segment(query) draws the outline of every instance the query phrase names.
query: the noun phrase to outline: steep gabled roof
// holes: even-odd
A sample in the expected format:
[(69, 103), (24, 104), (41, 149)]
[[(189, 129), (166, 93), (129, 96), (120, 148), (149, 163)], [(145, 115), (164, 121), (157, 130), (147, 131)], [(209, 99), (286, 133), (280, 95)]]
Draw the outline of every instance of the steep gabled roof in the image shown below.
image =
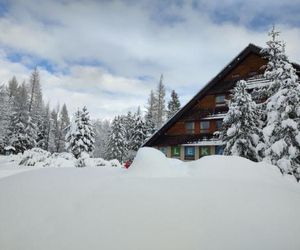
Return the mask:
[[(223, 68), (219, 74), (218, 74), (205, 85), (190, 101), (186, 104), (172, 117), (157, 131), (142, 145), (145, 146), (152, 146), (155, 142), (160, 136), (165, 134), (170, 127), (184, 115), (184, 113), (194, 106), (197, 102), (200, 99), (222, 78), (225, 76), (242, 61), (251, 53), (255, 53), (256, 54), (261, 55), (262, 48), (250, 43), (247, 47), (238, 54), (228, 65)], [(300, 65), (293, 63), (293, 65), (297, 71), (300, 71)]]

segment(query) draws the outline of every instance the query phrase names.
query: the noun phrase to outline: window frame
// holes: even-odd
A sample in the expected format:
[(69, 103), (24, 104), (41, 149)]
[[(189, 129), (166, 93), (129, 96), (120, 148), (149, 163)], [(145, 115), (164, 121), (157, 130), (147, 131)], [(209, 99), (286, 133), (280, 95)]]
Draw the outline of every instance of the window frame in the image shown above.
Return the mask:
[[(199, 149), (199, 156), (200, 158), (206, 156), (211, 155), (211, 147), (209, 146), (200, 146)], [(205, 147), (208, 151), (208, 154), (204, 154), (202, 153), (202, 149), (204, 149)]]
[[(181, 156), (181, 150), (180, 146), (171, 146), (171, 157), (174, 158), (180, 158)], [(178, 149), (178, 152), (176, 152), (176, 149)]]
[[(184, 151), (184, 159), (187, 160), (195, 160), (196, 150), (195, 146), (185, 146)], [(189, 149), (193, 149), (193, 154), (187, 154), (187, 153)]]
[[(224, 146), (222, 145), (219, 145), (215, 146), (215, 154), (218, 155), (223, 155), (224, 150)], [(218, 150), (216, 149), (219, 148), (222, 150), (222, 154), (217, 153)]]
[[(208, 120), (204, 120), (200, 121), (200, 134), (201, 133), (208, 133), (210, 129), (211, 125), (210, 121)], [(206, 128), (202, 128), (202, 126), (201, 126), (203, 123), (207, 123), (208, 125), (208, 127)]]
[[(215, 98), (215, 103), (216, 107), (225, 106), (226, 106), (226, 95), (224, 94), (218, 94), (220, 95), (216, 95)], [(222, 100), (224, 97), (224, 100), (222, 101), (218, 101), (218, 99), (217, 101), (218, 97), (222, 97)]]
[[(218, 131), (222, 128), (223, 124), (223, 120), (220, 119), (215, 121), (216, 125), (216, 130)], [(218, 126), (218, 124), (220, 121), (220, 126)]]
[[(195, 122), (193, 121), (187, 121), (189, 122), (185, 122), (185, 130), (187, 134), (194, 134), (195, 132)], [(188, 123), (189, 124), (192, 124), (192, 128), (187, 128)]]

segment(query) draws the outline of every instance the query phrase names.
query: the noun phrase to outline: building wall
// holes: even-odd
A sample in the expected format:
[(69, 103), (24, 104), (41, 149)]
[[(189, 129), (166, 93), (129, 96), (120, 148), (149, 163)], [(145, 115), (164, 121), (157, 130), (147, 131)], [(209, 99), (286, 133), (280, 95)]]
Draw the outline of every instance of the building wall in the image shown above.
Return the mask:
[[(158, 144), (167, 146), (166, 154), (168, 157), (172, 157), (171, 144), (185, 143), (180, 140), (180, 142), (175, 141), (172, 138), (180, 138), (178, 137), (188, 138), (188, 134), (185, 126), (186, 122), (194, 122), (194, 134), (201, 138), (200, 122), (206, 118), (209, 114), (221, 112), (226, 112), (227, 107), (216, 107), (216, 95), (225, 95), (227, 100), (230, 98), (230, 90), (238, 79), (251, 77), (257, 74), (261, 74), (264, 72), (267, 61), (259, 55), (250, 53), (242, 62), (225, 75), (220, 77), (219, 82), (216, 84), (206, 92), (207, 94), (197, 101), (197, 103), (183, 114), (181, 118), (168, 129), (165, 133), (161, 135), (161, 140)], [(210, 120), (210, 125), (209, 130), (205, 132), (211, 136), (217, 129), (216, 120)], [(185, 150), (183, 145), (176, 145), (180, 147), (180, 159), (184, 161), (184, 156)], [(195, 153), (195, 159), (199, 159), (199, 146), (196, 146)], [(215, 155), (215, 146), (210, 146), (210, 153)], [(164, 142), (170, 142), (171, 141), (174, 143), (167, 144)], [(168, 138), (172, 139), (169, 141)]]

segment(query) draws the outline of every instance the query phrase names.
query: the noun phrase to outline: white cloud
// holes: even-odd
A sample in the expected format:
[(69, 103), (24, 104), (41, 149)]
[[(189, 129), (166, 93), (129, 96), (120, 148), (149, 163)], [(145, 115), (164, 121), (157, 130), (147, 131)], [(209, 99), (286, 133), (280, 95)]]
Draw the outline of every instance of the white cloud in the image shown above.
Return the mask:
[[(156, 86), (160, 73), (164, 73), (166, 83), (169, 89), (175, 89), (184, 96), (183, 103), (191, 97), (226, 64), (250, 42), (263, 46), (267, 37), (265, 31), (248, 30), (243, 23), (251, 18), (252, 12), (258, 6), (264, 7), (258, 0), (256, 6), (247, 4), (240, 9), (248, 8), (248, 12), (244, 11), (240, 15), (240, 22), (236, 23), (228, 22), (220, 24), (214, 23), (210, 18), (208, 13), (194, 10), (189, 3), (182, 6), (172, 5), (166, 10), (168, 14), (180, 16), (185, 22), (179, 22), (175, 25), (153, 21), (153, 14), (160, 15), (160, 9), (155, 9), (150, 2), (142, 4), (138, 3), (115, 1), (42, 1), (37, 5), (35, 1), (12, 1), (9, 13), (0, 18), (0, 44), (11, 51), (33, 55), (40, 58), (48, 60), (55, 64), (55, 73), (42, 70), (42, 76), (46, 96), (54, 103), (59, 102), (66, 102), (73, 110), (86, 103), (94, 115), (98, 117), (104, 116), (109, 117), (138, 105), (144, 105), (150, 89)], [(287, 25), (280, 25), (290, 58), (296, 61), (300, 62), (300, 50), (299, 46), (300, 28)], [(0, 78), (5, 81), (14, 74), (18, 74), (22, 77), (28, 73), (28, 69), (20, 63), (9, 63), (4, 54), (1, 58)], [(210, 11), (217, 7), (209, 2), (202, 5)], [(150, 76), (151, 81), (136, 80), (138, 76)], [(83, 60), (89, 62), (96, 62), (95, 65), (77, 65)], [(233, 4), (233, 0), (227, 0), (225, 4)], [(279, 2), (275, 2), (275, 6), (280, 6)], [(69, 74), (63, 74), (66, 70)], [(115, 95), (110, 94), (115, 91)]]

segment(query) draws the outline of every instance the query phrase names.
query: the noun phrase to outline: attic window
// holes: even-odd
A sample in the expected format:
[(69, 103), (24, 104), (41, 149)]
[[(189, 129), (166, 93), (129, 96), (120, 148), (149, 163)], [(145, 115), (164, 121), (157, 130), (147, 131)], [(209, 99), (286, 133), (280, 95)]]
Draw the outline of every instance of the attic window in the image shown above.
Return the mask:
[(185, 125), (186, 133), (189, 134), (194, 134), (195, 130), (195, 123), (193, 122), (186, 122)]
[(225, 95), (217, 95), (215, 98), (216, 107), (225, 106), (226, 104)]

